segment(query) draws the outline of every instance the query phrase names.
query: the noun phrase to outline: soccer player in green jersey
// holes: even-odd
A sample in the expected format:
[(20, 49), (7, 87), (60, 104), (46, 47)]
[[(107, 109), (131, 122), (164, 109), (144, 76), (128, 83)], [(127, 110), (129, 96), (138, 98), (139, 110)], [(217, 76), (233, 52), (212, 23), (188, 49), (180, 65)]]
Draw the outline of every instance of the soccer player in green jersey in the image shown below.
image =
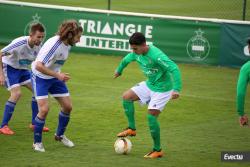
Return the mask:
[[(250, 61), (248, 61), (241, 67), (239, 76), (237, 86), (237, 111), (240, 117), (239, 120), (240, 126), (247, 126), (248, 124), (248, 118), (244, 111), (245, 97), (247, 89), (247, 86), (250, 80)], [(248, 49), (250, 53), (250, 39), (249, 37), (247, 41), (248, 45)]]
[(146, 41), (145, 37), (142, 33), (136, 32), (129, 38), (129, 43), (133, 52), (130, 53), (123, 58), (115, 72), (114, 77), (115, 78), (119, 77), (122, 73), (125, 67), (132, 61), (136, 61), (140, 68), (148, 79), (145, 81), (139, 83), (135, 86), (128, 90), (124, 92), (123, 97), (123, 105), (126, 115), (128, 119), (128, 128), (121, 132), (117, 135), (118, 137), (135, 136), (136, 134), (136, 129), (134, 115), (134, 101), (138, 101), (143, 104), (148, 104), (148, 112), (147, 116), (150, 130), (154, 145), (153, 150), (144, 156), (146, 158), (155, 158), (162, 157), (163, 153), (160, 142), (160, 128), (159, 123), (157, 119), (159, 115), (164, 108), (167, 102), (171, 99), (177, 99), (182, 86), (181, 82), (181, 78), (180, 71), (177, 65), (164, 54), (161, 50), (156, 47), (152, 45), (146, 45)]

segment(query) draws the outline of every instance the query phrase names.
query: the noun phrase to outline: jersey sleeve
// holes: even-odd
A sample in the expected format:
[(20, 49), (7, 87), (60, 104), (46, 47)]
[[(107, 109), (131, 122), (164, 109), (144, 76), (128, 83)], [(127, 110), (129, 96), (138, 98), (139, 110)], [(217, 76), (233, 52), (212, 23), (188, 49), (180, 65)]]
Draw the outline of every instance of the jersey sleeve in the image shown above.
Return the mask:
[(154, 56), (154, 58), (157, 63), (163, 70), (164, 71), (169, 72), (171, 74), (173, 82), (173, 90), (179, 92), (181, 91), (182, 87), (181, 74), (179, 69), (177, 65), (178, 64), (176, 64), (171, 60), (162, 52), (160, 52)]
[(249, 81), (250, 67), (250, 62), (242, 66), (242, 68), (241, 68), (238, 80), (237, 87), (237, 100), (236, 98), (237, 104), (237, 111), (240, 116), (243, 116), (244, 114), (244, 110), (245, 98), (247, 89), (247, 85)]
[(19, 40), (14, 40), (8, 45), (1, 50), (3, 56), (5, 56), (12, 55), (13, 53), (18, 51), (20, 47), (21, 46), (26, 44), (27, 42), (27, 40), (25, 39), (23, 40), (21, 40), (17, 41)]
[(130, 62), (135, 61), (135, 57), (133, 53), (130, 53), (126, 55), (121, 61), (119, 65), (116, 70), (116, 72), (117, 72), (121, 75), (124, 69)]
[(36, 60), (37, 61), (42, 62), (44, 64), (48, 64), (50, 61), (51, 60), (56, 56), (57, 49), (60, 45), (61, 44), (60, 42), (56, 42), (55, 44), (51, 46), (49, 43), (44, 44), (44, 45), (39, 52), (38, 56)]

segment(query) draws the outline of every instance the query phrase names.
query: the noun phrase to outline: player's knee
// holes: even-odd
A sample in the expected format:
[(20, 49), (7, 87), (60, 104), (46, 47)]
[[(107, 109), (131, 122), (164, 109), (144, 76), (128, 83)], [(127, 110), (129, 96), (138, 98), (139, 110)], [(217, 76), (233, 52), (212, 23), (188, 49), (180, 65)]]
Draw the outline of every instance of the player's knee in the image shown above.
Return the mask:
[(128, 95), (125, 93), (123, 93), (122, 97), (124, 100), (128, 100)]
[(72, 106), (73, 105), (69, 104), (63, 107), (63, 111), (69, 113), (72, 111)]
[(156, 116), (156, 117), (160, 114), (160, 110), (153, 109), (149, 109), (148, 112), (149, 115)]
[(19, 100), (22, 95), (21, 91), (13, 91), (15, 92), (11, 92), (11, 98), (16, 101)]
[(49, 110), (49, 107), (45, 106), (41, 106), (40, 108), (39, 106), (39, 113), (40, 113), (44, 116), (46, 116)]
[(48, 107), (39, 107), (39, 112), (37, 116), (41, 119), (46, 119), (49, 109)]
[(131, 95), (128, 91), (127, 91), (123, 93), (122, 98), (125, 100), (132, 100), (133, 99)]

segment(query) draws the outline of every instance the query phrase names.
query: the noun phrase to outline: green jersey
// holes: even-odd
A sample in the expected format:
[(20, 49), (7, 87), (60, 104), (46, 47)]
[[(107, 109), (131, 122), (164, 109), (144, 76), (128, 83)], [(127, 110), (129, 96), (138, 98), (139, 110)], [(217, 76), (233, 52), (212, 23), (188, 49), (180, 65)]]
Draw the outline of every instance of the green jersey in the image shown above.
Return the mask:
[(249, 83), (250, 75), (250, 61), (249, 61), (246, 63), (241, 67), (239, 76), (237, 86), (237, 111), (240, 116), (243, 116), (244, 114), (244, 109), (245, 97), (247, 89), (247, 84)]
[(149, 49), (148, 52), (142, 55), (139, 55), (135, 53), (130, 53), (123, 58), (118, 67), (116, 71), (120, 74), (122, 74), (123, 70), (130, 62), (135, 61), (137, 62), (140, 68), (148, 79), (147, 79), (146, 83), (149, 88), (153, 91), (158, 92), (165, 92), (173, 89), (173, 90), (178, 92), (180, 91), (182, 86), (181, 81), (181, 77), (179, 69), (177, 65), (164, 54), (161, 50), (156, 47), (152, 45), (149, 45)]

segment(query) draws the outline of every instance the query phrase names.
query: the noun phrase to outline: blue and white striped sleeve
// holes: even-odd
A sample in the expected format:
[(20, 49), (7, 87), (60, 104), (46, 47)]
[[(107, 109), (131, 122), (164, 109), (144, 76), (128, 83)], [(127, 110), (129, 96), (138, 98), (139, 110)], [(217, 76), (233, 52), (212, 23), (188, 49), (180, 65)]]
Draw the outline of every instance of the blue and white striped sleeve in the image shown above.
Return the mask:
[(24, 40), (15, 40), (13, 41), (8, 45), (1, 50), (1, 51), (3, 55), (3, 56), (7, 56), (8, 55), (13, 54), (13, 52), (19, 50), (17, 49), (21, 47), (19, 46), (22, 46), (26, 44), (27, 44), (27, 39), (22, 39)]
[(48, 43), (45, 44), (41, 49), (38, 55), (38, 61), (42, 62), (43, 64), (47, 64), (55, 55), (56, 51), (59, 47), (62, 42), (58, 40), (59, 41), (57, 41), (52, 45), (51, 45)]

